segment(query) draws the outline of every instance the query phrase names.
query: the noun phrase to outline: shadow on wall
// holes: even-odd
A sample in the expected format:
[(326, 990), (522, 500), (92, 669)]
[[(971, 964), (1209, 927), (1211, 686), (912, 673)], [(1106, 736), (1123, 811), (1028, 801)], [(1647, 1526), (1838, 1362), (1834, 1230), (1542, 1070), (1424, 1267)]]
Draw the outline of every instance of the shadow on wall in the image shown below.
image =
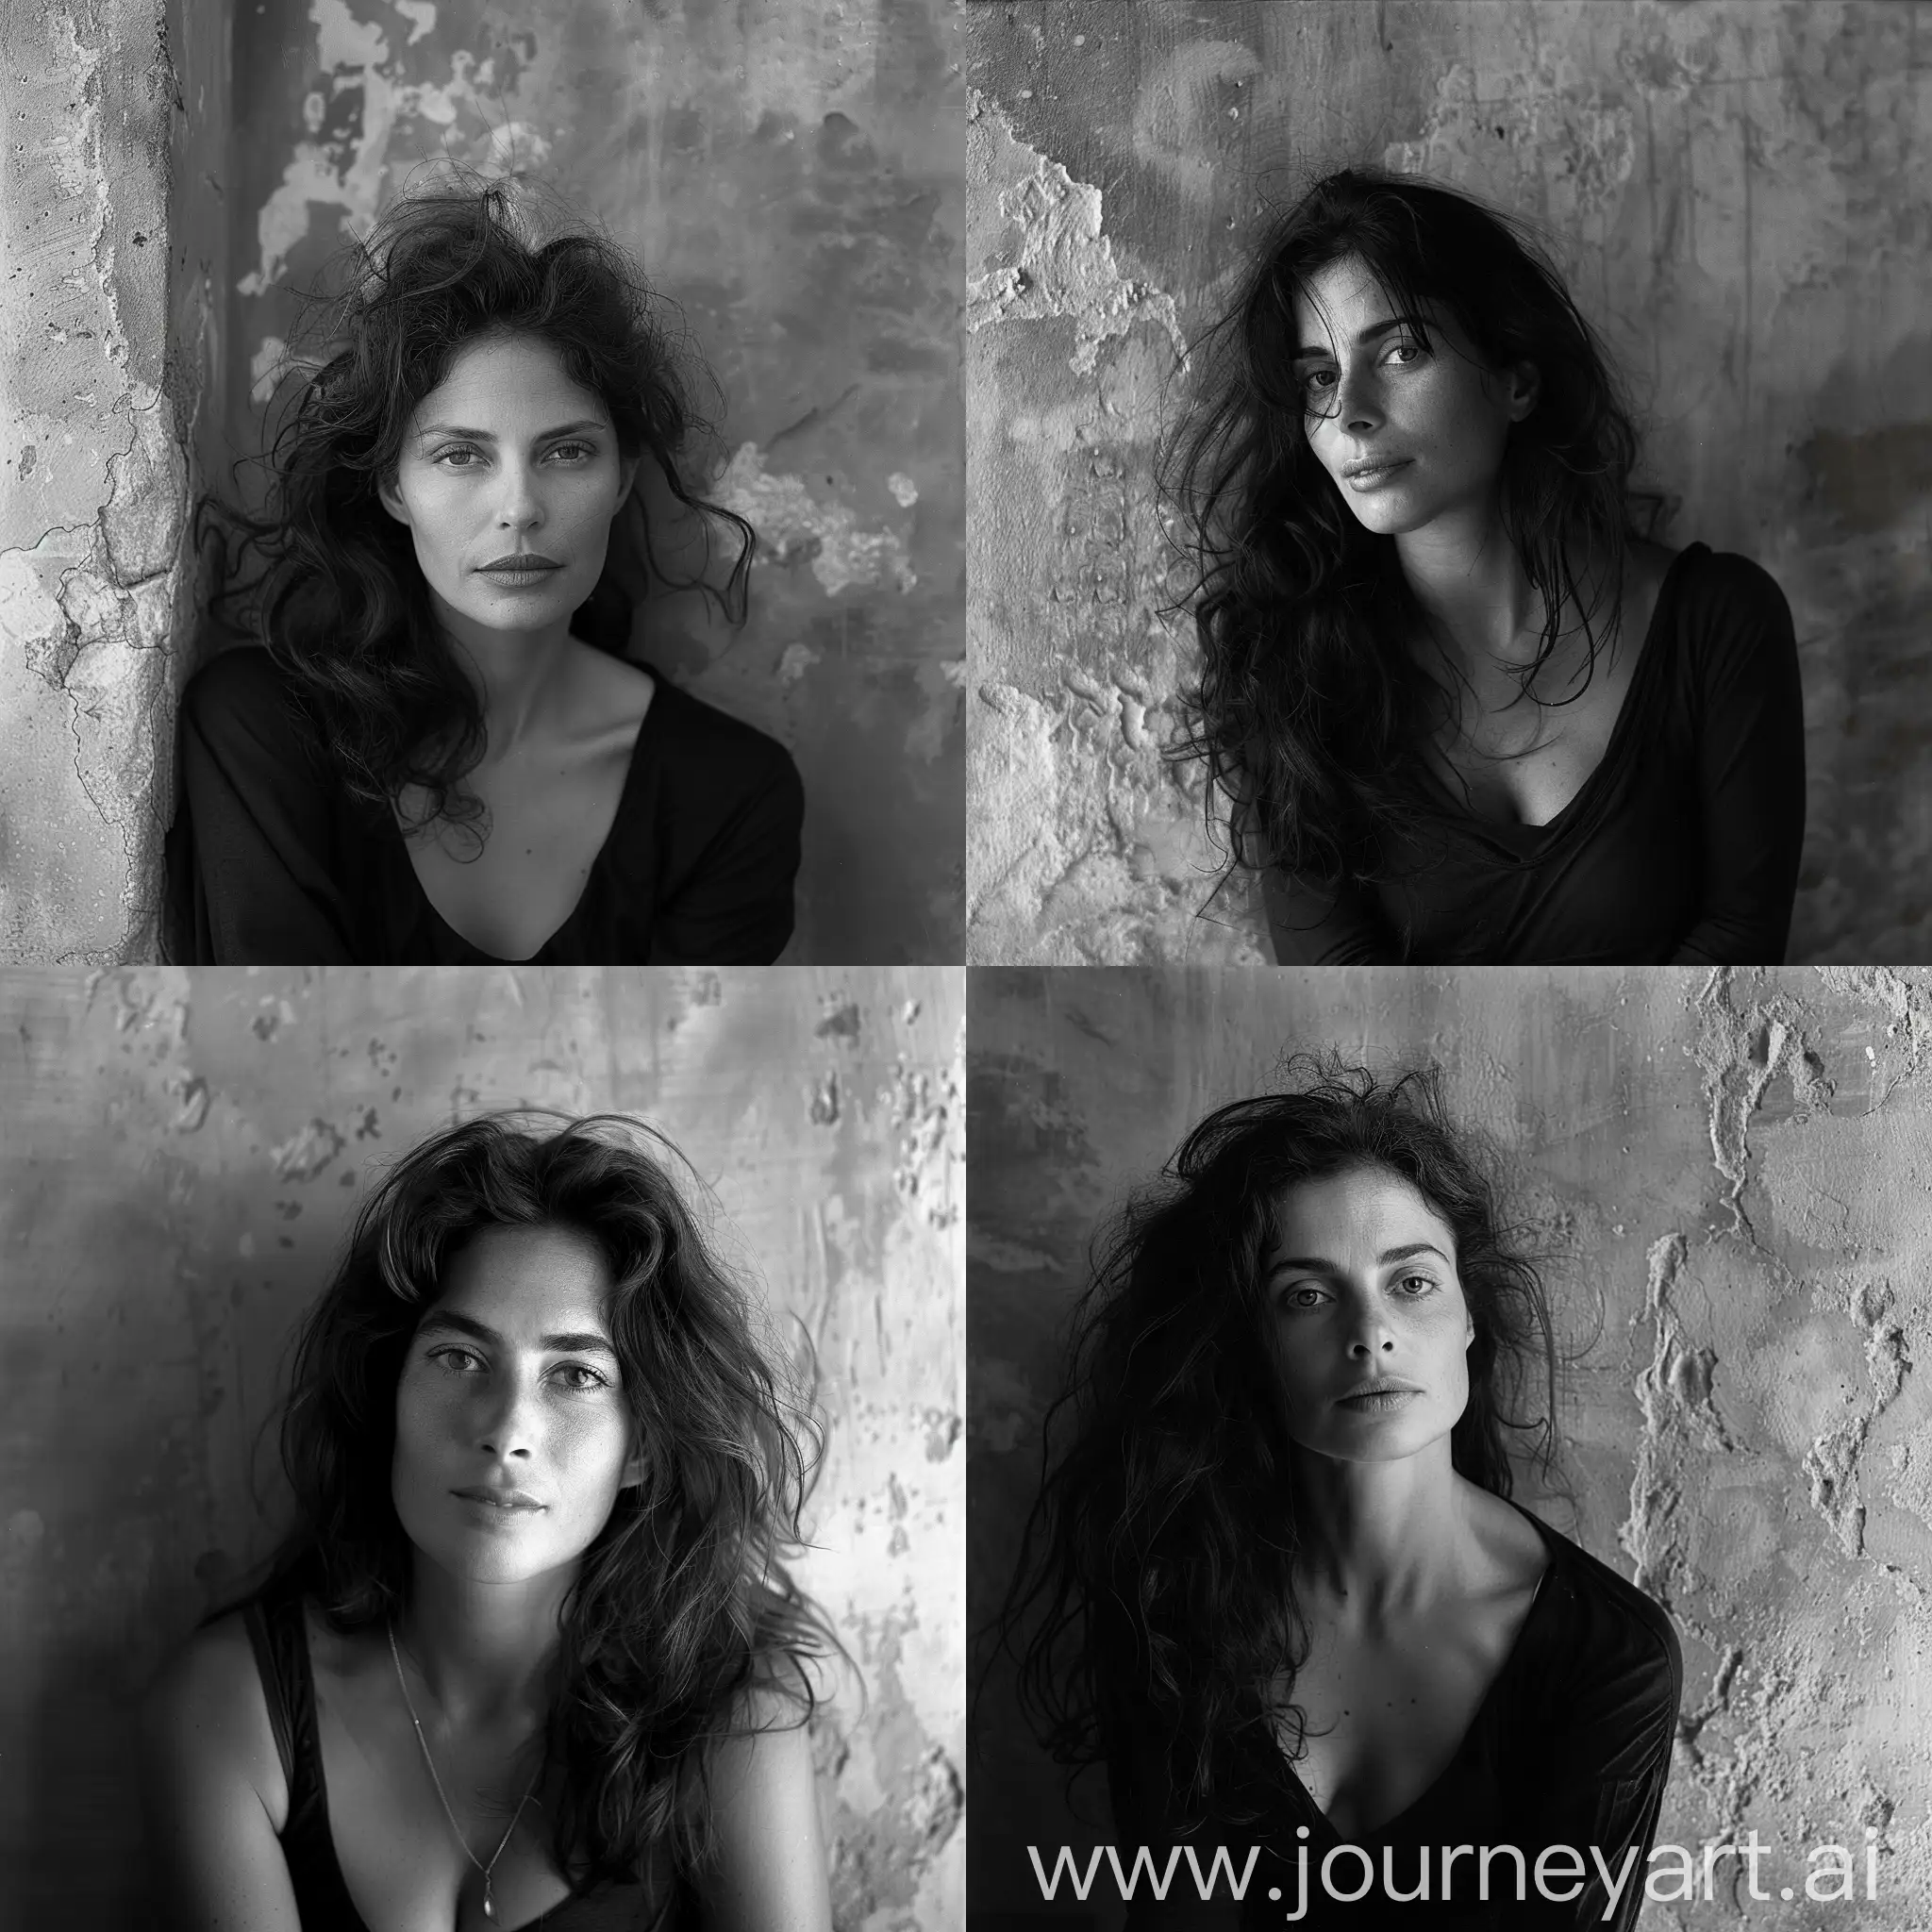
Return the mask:
[(1692, 8), (1546, 8), (1526, 0), (1314, 0), (1296, 8), (1022, 0), (969, 11), (968, 402), (975, 480), (970, 587), (973, 674), (969, 914), (975, 962), (1258, 961), (1270, 958), (1260, 910), (1224, 897), (1197, 923), (1218, 871), (1191, 779), (1160, 764), (1193, 645), (1161, 617), (1163, 542), (1152, 488), (1157, 439), (1187, 391), (1176, 354), (1222, 313), (1266, 210), (1318, 167), (1374, 162), (1459, 184), (1543, 225), (1577, 297), (1629, 376), (1648, 431), (1645, 474), (1682, 504), (1667, 541), (1741, 552), (1771, 571), (1793, 606), (1806, 691), (1809, 824), (1790, 953), (1807, 960), (1915, 960), (1932, 954), (1932, 904), (1916, 886), (1932, 866), (1932, 689), (1921, 662), (1932, 608), (1924, 530), (1932, 491), (1932, 377), (1924, 341), (1932, 282), (1932, 161), (1915, 134), (1932, 110), (1931, 8), (1854, 3), (1829, 12), (1717, 0)]
[[(1330, 1045), (1378, 1069), (1434, 1060), (1455, 1116), (1499, 1143), (1518, 1215), (1538, 1232), (1561, 1353), (1558, 1496), (1521, 1498), (1667, 1607), (1682, 1639), (1685, 1697), (1657, 1842), (1697, 1849), (1759, 1833), (1771, 1884), (1805, 1880), (1807, 1845), (1857, 1848), (1857, 1924), (1887, 1932), (1916, 1926), (1932, 1871), (1932, 1835), (1923, 1810), (1923, 1616), (1932, 1579), (1932, 1477), (1922, 1451), (1932, 1406), (1908, 1368), (1932, 1343), (1932, 1211), (1923, 1178), (1932, 1158), (1932, 974), (1480, 969), (1449, 975), (1335, 967), (1267, 974), (978, 971), (970, 983), (970, 1627), (977, 1639), (1007, 1586), (1038, 1482), (1042, 1416), (1058, 1385), (1060, 1341), (1096, 1224), (1135, 1187), (1153, 1180), (1188, 1128), (1219, 1104), (1267, 1089), (1278, 1055)], [(1070, 1811), (1061, 1773), (1024, 1731), (1004, 1665), (971, 1712), (976, 1802), (968, 1870), (974, 1914), (1119, 1923), (1106, 1876), (1083, 1907), (1064, 1886), (1047, 1908), (1026, 1853), (1111, 1842), (1104, 1777), (1085, 1775)], [(1721, 1883), (1715, 1899), (1678, 1906), (1686, 1926), (1733, 1925), (1737, 1908)], [(1878, 1902), (1862, 1897), (1866, 1844), (1877, 1845)]]
[(254, 105), (234, 143), (225, 423), (234, 456), (253, 448), (266, 387), (294, 317), (288, 285), (301, 286), (428, 158), (447, 155), (482, 173), (529, 172), (608, 228), (683, 311), (695, 346), (719, 375), (725, 402), (711, 496), (754, 523), (760, 540), (746, 628), (708, 622), (696, 597), (672, 597), (639, 613), (638, 651), (680, 684), (784, 741), (801, 766), (808, 803), (791, 958), (941, 963), (962, 958), (963, 456), (957, 332), (963, 225), (959, 88), (947, 0), (864, 0), (859, 6), (545, 0), (509, 19), (481, 0), (419, 7), (271, 0), (235, 15), (237, 95)]
[(0, 1239), (9, 1268), (0, 1320), (0, 1399), (9, 1419), (0, 1543), (0, 1762), (31, 1772), (0, 1779), (0, 1865), (21, 1925), (141, 1924), (146, 1892), (128, 1722), (159, 1660), (274, 1543), (284, 1495), (270, 1417), (297, 1321), (325, 1282), (352, 1217), (379, 1167), (453, 1119), (501, 1106), (636, 1111), (664, 1128), (711, 1191), (722, 1254), (813, 1337), (830, 1432), (798, 1580), (824, 1606), (867, 1685), (863, 1709), (849, 1689), (813, 1724), (838, 1923), (957, 1932), (962, 1917), (961, 1280), (963, 1262), (962, 982), (955, 971), (415, 974), (347, 970), (14, 975), (0, 982), (9, 1053), (0, 1074)]

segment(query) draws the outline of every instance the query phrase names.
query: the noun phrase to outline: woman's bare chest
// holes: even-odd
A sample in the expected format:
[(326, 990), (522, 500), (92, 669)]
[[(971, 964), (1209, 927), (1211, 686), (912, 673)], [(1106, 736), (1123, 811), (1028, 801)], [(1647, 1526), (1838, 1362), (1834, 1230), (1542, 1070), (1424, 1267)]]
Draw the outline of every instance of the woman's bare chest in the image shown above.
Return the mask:
[[(345, 1885), (369, 1932), (501, 1932), (525, 1925), (565, 1901), (570, 1888), (551, 1861), (542, 1790), (518, 1807), (535, 1768), (536, 1740), (504, 1734), (454, 1737), (438, 1733), (424, 1716), (435, 1778), (391, 1680), (389, 1689), (395, 1709), (385, 1707), (376, 1672), (339, 1681), (321, 1669), (316, 1674), (317, 1722), (330, 1837)], [(493, 1921), (484, 1914), (485, 1883), (479, 1865), (488, 1866)]]
[(1581, 627), (1567, 635), (1526, 690), (1517, 673), (1502, 665), (1486, 665), (1458, 695), (1455, 716), (1439, 734), (1430, 751), (1473, 814), (1488, 823), (1539, 826), (1552, 823), (1581, 792), (1607, 758), (1631, 695), (1670, 554), (1646, 546), (1632, 561), (1614, 634), (1591, 652)]
[(632, 746), (620, 741), (593, 748), (510, 759), (480, 769), (465, 783), (488, 814), (477, 825), (433, 828), (408, 838), (408, 850), (419, 885), (442, 921), (478, 950), (509, 961), (532, 957), (566, 924), (585, 892), (597, 859), (613, 833), (630, 773)]
[(1631, 683), (1631, 654), (1620, 651), (1614, 663), (1600, 659), (1586, 688), (1558, 703), (1520, 696), (1516, 685), (1502, 679), (1486, 680), (1463, 706), (1460, 720), (1440, 740), (1436, 753), (1453, 774), (1453, 783), (1474, 814), (1488, 822), (1540, 826), (1555, 820), (1580, 793), (1607, 755)]
[(1307, 1794), (1344, 1838), (1362, 1836), (1399, 1815), (1425, 1792), (1451, 1764), (1501, 1666), (1502, 1657), (1474, 1631), (1438, 1630), (1404, 1641), (1349, 1641), (1318, 1633), (1314, 1649), (1294, 1681), (1292, 1696), (1307, 1720), (1303, 1750), (1293, 1768)]

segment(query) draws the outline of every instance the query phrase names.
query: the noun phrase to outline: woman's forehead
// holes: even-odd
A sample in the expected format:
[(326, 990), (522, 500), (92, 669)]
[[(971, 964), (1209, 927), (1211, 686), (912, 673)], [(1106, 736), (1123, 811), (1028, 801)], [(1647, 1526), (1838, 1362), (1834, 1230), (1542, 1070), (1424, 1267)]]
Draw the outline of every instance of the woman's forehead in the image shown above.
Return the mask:
[(1454, 1233), (1446, 1220), (1413, 1182), (1387, 1167), (1359, 1164), (1324, 1176), (1294, 1182), (1275, 1195), (1270, 1252), (1315, 1254), (1341, 1260), (1343, 1249), (1379, 1252), (1384, 1246), (1430, 1241), (1454, 1259)]
[(507, 1333), (538, 1332), (558, 1327), (608, 1330), (607, 1312), (612, 1284), (609, 1268), (598, 1244), (574, 1229), (550, 1226), (489, 1226), (468, 1240), (444, 1268), (437, 1307), (472, 1315)]
[(437, 387), (422, 399), (415, 412), (415, 423), (424, 425), (453, 411), (483, 427), (523, 420), (581, 418), (608, 423), (610, 414), (601, 395), (579, 385), (569, 374), (556, 346), (540, 338), (519, 335), (489, 335), (469, 341), (457, 350)]
[(1388, 282), (1365, 258), (1351, 255), (1324, 264), (1300, 278), (1293, 289), (1298, 348), (1328, 351), (1346, 348), (1359, 332), (1399, 317), (1417, 317), (1433, 326), (1454, 331), (1455, 325), (1441, 301), (1419, 293), (1407, 296)]

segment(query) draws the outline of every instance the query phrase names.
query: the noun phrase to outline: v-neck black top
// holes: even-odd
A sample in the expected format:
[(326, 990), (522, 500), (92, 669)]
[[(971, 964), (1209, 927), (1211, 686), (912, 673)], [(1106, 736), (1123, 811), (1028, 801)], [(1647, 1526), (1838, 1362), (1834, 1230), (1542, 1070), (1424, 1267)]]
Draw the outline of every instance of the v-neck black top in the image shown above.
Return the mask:
[[(1206, 1824), (1188, 1839), (1205, 1874), (1215, 1846), (1225, 1846), (1238, 1877), (1252, 1846), (1261, 1847), (1238, 1913), (1244, 1932), (1276, 1931), (1286, 1922), (1304, 1928), (1373, 1927), (1413, 1918), (1467, 1932), (1491, 1927), (1553, 1932), (1589, 1926), (1629, 1932), (1638, 1920), (1674, 1738), (1682, 1672), (1677, 1638), (1663, 1608), (1626, 1580), (1525, 1510), (1544, 1542), (1550, 1563), (1508, 1655), (1453, 1757), (1432, 1784), (1402, 1812), (1357, 1840), (1373, 1862), (1374, 1878), (1358, 1903), (1339, 1903), (1322, 1882), (1323, 1860), (1343, 1841), (1273, 1743), (1249, 1743), (1229, 1754), (1229, 1810), (1262, 1814), (1264, 1827)], [(1165, 1804), (1143, 1788), (1146, 1768), (1114, 1766), (1110, 1778), (1123, 1868), (1144, 1841), (1160, 1868), (1174, 1839), (1159, 1823)], [(1477, 1855), (1453, 1859), (1444, 1898), (1442, 1847), (1513, 1845), (1523, 1853), (1524, 1899), (1517, 1901), (1515, 1860), (1501, 1851), (1490, 1860), (1490, 1901), (1479, 1900)], [(1329, 1868), (1332, 1890), (1348, 1894), (1362, 1887), (1369, 1868), (1355, 1851), (1340, 1852)], [(1574, 1849), (1582, 1871), (1554, 1854), (1544, 1869), (1546, 1890), (1557, 1893), (1583, 1880), (1575, 1899), (1552, 1902), (1537, 1890), (1538, 1855), (1557, 1845)], [(1141, 1895), (1128, 1908), (1129, 1932), (1159, 1926), (1171, 1912)], [(1168, 1895), (1202, 1910), (1183, 1856)], [(1608, 1895), (1591, 1855), (1594, 1846), (1622, 1889), (1613, 1914), (1604, 1917)], [(1391, 1900), (1385, 1876), (1398, 1894), (1414, 1894), (1427, 1850), (1431, 1902)], [(1306, 1917), (1288, 1920), (1307, 1892)]]
[[(181, 704), (182, 797), (169, 842), (170, 954), (181, 963), (502, 964), (450, 928), (425, 894), (391, 813), (372, 813), (348, 797), (325, 748), (291, 708), (288, 679), (265, 649), (242, 646), (220, 654), (191, 678)], [(685, 692), (656, 673), (656, 689), (639, 731), (615, 816), (575, 909), (526, 964), (770, 964), (791, 936), (803, 811), (803, 790), (791, 755), (774, 740)]]
[[(307, 1629), (300, 1591), (286, 1579), (269, 1586), (242, 1607), (289, 1793), (289, 1814), (280, 1837), (304, 1932), (368, 1932), (343, 1879), (330, 1826)], [(523, 1923), (550, 1932), (641, 1932), (650, 1924), (644, 1886), (606, 1884)], [(659, 1932), (692, 1932), (697, 1915), (691, 1898), (682, 1890)]]
[(1414, 782), (1417, 821), (1388, 850), (1385, 880), (1331, 893), (1273, 874), (1268, 880), (1271, 934), (1282, 963), (1566, 964), (1759, 964), (1784, 961), (1805, 824), (1804, 719), (1790, 609), (1774, 579), (1751, 560), (1693, 542), (1669, 564), (1622, 708), (1600, 763), (1561, 812), (1541, 827), (1482, 820), (1420, 758)]

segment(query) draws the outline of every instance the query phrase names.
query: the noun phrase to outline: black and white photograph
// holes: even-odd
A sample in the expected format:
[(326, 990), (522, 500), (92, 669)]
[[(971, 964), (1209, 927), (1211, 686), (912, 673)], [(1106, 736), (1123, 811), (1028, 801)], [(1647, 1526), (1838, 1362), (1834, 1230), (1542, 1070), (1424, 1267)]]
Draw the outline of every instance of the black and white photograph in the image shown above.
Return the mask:
[(1910, 964), (1931, 958), (1932, 733), (1924, 660), (1932, 612), (1927, 541), (1932, 75), (1924, 5), (1607, 0), (1022, 0), (969, 8), (967, 384), (969, 462), (969, 959), (976, 964)]
[(1932, 0), (57, 0), (0, 11), (0, 1932), (1924, 1932), (1932, 1889), (1932, 1443), (1922, 1381), (1932, 1300)]
[(0, 186), (0, 958), (22, 964), (957, 964), (962, 957), (963, 450), (958, 373), (963, 107), (951, 0), (96, 0), (83, 8), (6, 8), (7, 163)]
[(490, 1932), (491, 1927), (958, 1930), (963, 1908), (962, 993), (958, 970), (518, 973), (351, 969), (0, 974), (6, 1040), (0, 1172), (0, 1382), (6, 1411), (7, 1697), (0, 1724), (5, 1924), (172, 1932)]
[(977, 1929), (1188, 1926), (1909, 1927), (1922, 1924), (1932, 1844), (1924, 1794), (1924, 1577), (1932, 1548), (1921, 1361), (1932, 1318), (1922, 1264), (1932, 1228), (1932, 1107), (1923, 974), (1513, 969), (1457, 972), (986, 969), (972, 975), (969, 1069), (969, 1738), (980, 1792), (969, 1851), (970, 1923)]

